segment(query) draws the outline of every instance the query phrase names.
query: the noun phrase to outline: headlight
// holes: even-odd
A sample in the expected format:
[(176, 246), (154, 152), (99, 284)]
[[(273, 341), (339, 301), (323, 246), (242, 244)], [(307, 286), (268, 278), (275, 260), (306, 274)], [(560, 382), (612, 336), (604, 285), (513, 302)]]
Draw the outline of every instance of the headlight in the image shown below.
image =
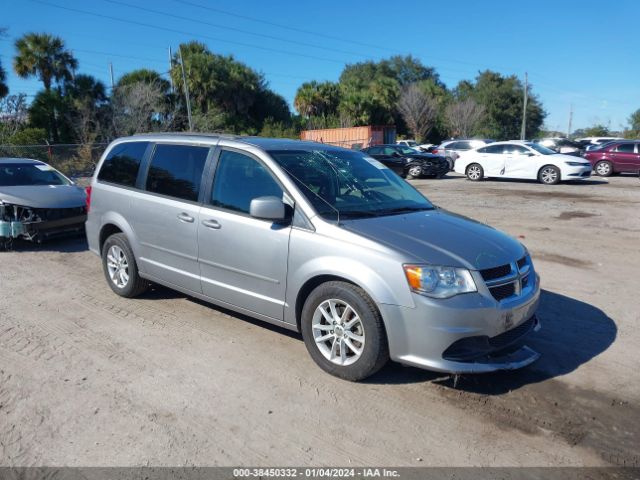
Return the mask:
[(448, 298), (463, 293), (476, 292), (477, 288), (469, 270), (462, 268), (458, 268), (428, 265), (405, 265), (403, 266), (408, 283), (411, 289), (417, 293), (436, 298)]
[(565, 164), (571, 166), (585, 166), (589, 165), (587, 163), (579, 162), (566, 161)]

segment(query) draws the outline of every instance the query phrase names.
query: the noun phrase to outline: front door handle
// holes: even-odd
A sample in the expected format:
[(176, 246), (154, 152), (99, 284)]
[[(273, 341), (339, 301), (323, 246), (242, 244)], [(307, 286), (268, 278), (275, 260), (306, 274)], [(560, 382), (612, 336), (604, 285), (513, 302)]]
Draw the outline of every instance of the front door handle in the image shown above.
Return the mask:
[(187, 223), (193, 223), (195, 219), (193, 217), (186, 213), (183, 212), (179, 214), (178, 213), (177, 217), (179, 220)]
[(207, 220), (203, 220), (202, 223), (205, 227), (213, 229), (220, 229), (221, 227), (220, 223), (215, 220), (211, 219)]

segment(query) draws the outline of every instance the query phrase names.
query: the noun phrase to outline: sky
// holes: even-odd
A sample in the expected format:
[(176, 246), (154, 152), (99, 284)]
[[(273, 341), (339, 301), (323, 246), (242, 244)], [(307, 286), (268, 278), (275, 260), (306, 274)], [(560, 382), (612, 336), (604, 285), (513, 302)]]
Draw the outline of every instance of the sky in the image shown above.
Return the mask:
[(625, 127), (630, 114), (640, 107), (640, 37), (637, 32), (640, 9), (639, 0), (616, 0), (606, 3), (589, 0), (575, 1), (432, 1), (330, 0), (311, 2), (300, 0), (0, 0), (0, 28), (7, 28), (6, 36), (0, 39), (0, 61), (7, 72), (10, 93), (25, 93), (32, 97), (42, 86), (36, 79), (22, 80), (11, 70), (15, 39), (28, 32), (47, 32), (60, 36), (79, 61), (79, 73), (92, 74), (110, 86), (109, 64), (113, 65), (115, 80), (128, 71), (143, 67), (165, 72), (169, 69), (169, 49), (189, 40), (203, 41), (214, 53), (229, 54), (264, 74), (271, 88), (285, 97), (291, 106), (298, 86), (308, 80), (337, 80), (345, 65), (368, 60), (379, 60), (397, 54), (411, 54), (426, 65), (435, 67), (445, 85), (452, 88), (463, 79), (474, 79), (480, 70), (490, 69), (523, 79), (527, 71), (532, 93), (539, 96), (548, 115), (544, 125), (551, 130), (567, 131), (570, 111), (573, 107), (572, 130), (601, 123), (615, 130)]

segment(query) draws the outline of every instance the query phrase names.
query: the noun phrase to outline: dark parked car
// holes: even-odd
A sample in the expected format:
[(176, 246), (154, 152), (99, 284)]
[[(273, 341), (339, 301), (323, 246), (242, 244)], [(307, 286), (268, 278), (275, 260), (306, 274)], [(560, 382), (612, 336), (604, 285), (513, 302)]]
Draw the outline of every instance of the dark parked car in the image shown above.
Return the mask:
[(606, 177), (616, 173), (627, 172), (640, 173), (640, 141), (613, 141), (605, 144), (599, 148), (585, 152), (584, 156), (592, 165), (595, 171), (598, 175)]
[(367, 154), (379, 161), (399, 175), (407, 179), (429, 176), (438, 178), (444, 176), (449, 170), (449, 165), (444, 157), (427, 153), (423, 153), (413, 148), (399, 145), (377, 145), (362, 150)]

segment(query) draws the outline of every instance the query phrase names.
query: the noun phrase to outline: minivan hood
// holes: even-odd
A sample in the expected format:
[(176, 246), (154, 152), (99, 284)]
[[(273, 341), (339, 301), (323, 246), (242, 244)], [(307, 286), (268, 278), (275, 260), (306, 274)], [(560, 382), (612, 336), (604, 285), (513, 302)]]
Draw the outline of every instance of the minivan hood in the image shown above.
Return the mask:
[(526, 253), (521, 243), (496, 229), (459, 215), (439, 209), (406, 214), (353, 220), (341, 222), (343, 228), (393, 249), (400, 251), (419, 262), (436, 265), (467, 268), (477, 270), (499, 266), (518, 260)]
[(0, 202), (35, 208), (72, 208), (84, 206), (86, 194), (83, 188), (76, 185), (38, 185), (34, 186), (22, 186), (0, 187)]

